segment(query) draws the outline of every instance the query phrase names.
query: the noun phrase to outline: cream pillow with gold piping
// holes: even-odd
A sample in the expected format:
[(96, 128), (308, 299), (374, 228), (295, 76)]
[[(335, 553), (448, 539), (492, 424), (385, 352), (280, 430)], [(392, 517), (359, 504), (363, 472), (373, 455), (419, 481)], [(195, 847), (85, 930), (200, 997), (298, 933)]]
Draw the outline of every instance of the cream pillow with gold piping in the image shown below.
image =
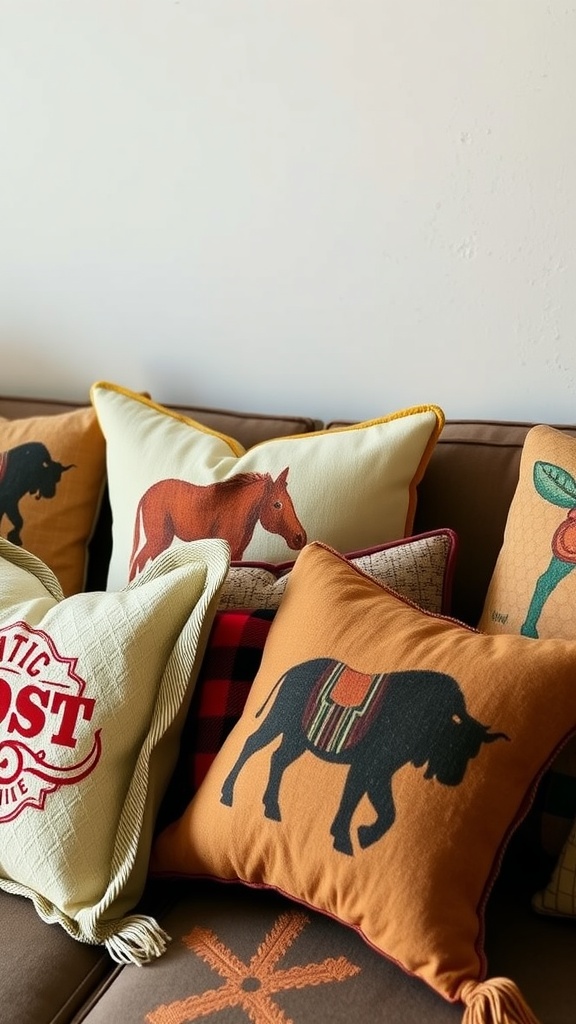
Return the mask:
[(416, 491), (444, 423), (444, 414), (437, 405), (419, 405), (351, 426), (268, 440), (245, 450), (238, 442), (115, 384), (100, 381), (91, 388), (91, 399), (107, 444), (107, 472), (113, 519), (113, 547), (107, 586), (112, 590), (137, 577), (147, 564), (174, 543), (219, 535), (230, 543), (231, 559), (282, 562), (293, 557), (310, 540), (321, 540), (344, 552), (369, 547), (411, 534), (417, 498)]

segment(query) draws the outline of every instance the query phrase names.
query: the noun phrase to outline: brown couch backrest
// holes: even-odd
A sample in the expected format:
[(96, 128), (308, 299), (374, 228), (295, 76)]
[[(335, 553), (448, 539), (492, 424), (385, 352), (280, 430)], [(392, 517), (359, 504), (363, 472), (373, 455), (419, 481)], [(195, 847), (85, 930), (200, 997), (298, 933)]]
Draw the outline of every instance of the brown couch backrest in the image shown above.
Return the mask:
[[(306, 433), (320, 428), (322, 424), (320, 420), (299, 416), (278, 416), (202, 407), (164, 404), (166, 408), (171, 409), (203, 424), (214, 430), (234, 438), (246, 448), (269, 438)], [(61, 413), (73, 410), (89, 403), (20, 397), (10, 397), (0, 396), (0, 417), (12, 419)]]
[[(533, 424), (526, 422), (482, 420), (447, 420), (419, 487), (414, 534), (442, 527), (451, 527), (458, 534), (458, 548), (453, 595), (453, 615), (474, 627), (479, 620), (486, 591), (503, 539), (507, 514), (517, 484), (521, 451), (526, 434)], [(318, 419), (296, 416), (272, 416), (195, 406), (169, 405), (172, 409), (236, 439), (246, 448), (272, 437), (307, 433), (323, 426)], [(111, 520), (109, 504), (105, 494), (99, 522), (92, 541), (88, 586), (91, 590), (105, 587), (107, 561), (109, 557)], [(65, 412), (84, 404), (31, 398), (0, 397), (0, 417), (14, 418)], [(554, 425), (576, 437), (576, 425)], [(327, 426), (348, 425), (350, 421), (333, 421)]]

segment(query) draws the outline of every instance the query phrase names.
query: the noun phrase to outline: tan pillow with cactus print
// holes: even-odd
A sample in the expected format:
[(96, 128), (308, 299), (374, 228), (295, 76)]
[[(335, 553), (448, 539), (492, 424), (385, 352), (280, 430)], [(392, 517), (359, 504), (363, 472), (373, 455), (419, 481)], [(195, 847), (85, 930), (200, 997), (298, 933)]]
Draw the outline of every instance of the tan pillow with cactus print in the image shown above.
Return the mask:
[[(502, 547), (491, 579), (479, 625), (482, 631), (493, 634), (518, 633), (533, 638), (576, 638), (576, 453), (576, 438), (548, 425), (536, 425), (526, 435), (521, 457), (518, 483), (508, 514)], [(539, 827), (541, 847), (547, 855), (555, 856), (559, 854), (576, 818), (576, 740), (572, 740), (557, 756), (541, 784), (540, 818)]]
[(576, 618), (574, 611), (576, 600), (576, 506), (576, 439), (550, 426), (537, 425), (527, 433), (522, 452), (518, 483), (508, 514), (503, 542), (487, 593), (479, 626), (482, 631), (490, 633), (519, 633), (531, 637), (576, 638)]

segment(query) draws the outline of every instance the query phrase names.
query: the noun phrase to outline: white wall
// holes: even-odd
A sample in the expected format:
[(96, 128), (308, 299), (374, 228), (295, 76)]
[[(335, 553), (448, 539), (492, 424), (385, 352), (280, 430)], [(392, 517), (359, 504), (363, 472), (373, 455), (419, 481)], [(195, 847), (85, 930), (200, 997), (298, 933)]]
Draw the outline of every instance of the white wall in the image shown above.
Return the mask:
[(319, 416), (370, 417), (421, 402), (438, 402), (448, 415), (576, 422), (576, 4), (529, 0), (26, 0), (0, 0), (0, 393), (83, 398), (93, 380), (102, 378), (149, 391), (159, 400)]

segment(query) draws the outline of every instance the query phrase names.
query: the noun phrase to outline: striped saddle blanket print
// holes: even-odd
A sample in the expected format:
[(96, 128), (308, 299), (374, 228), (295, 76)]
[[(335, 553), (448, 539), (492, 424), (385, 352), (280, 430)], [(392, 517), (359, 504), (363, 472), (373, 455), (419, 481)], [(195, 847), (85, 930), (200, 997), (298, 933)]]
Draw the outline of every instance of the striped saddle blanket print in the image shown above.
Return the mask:
[(303, 717), (303, 729), (310, 744), (320, 750), (337, 755), (355, 746), (363, 737), (378, 714), (386, 691), (389, 679), (389, 673), (370, 674), (358, 672), (340, 661), (332, 660), (313, 686)]

